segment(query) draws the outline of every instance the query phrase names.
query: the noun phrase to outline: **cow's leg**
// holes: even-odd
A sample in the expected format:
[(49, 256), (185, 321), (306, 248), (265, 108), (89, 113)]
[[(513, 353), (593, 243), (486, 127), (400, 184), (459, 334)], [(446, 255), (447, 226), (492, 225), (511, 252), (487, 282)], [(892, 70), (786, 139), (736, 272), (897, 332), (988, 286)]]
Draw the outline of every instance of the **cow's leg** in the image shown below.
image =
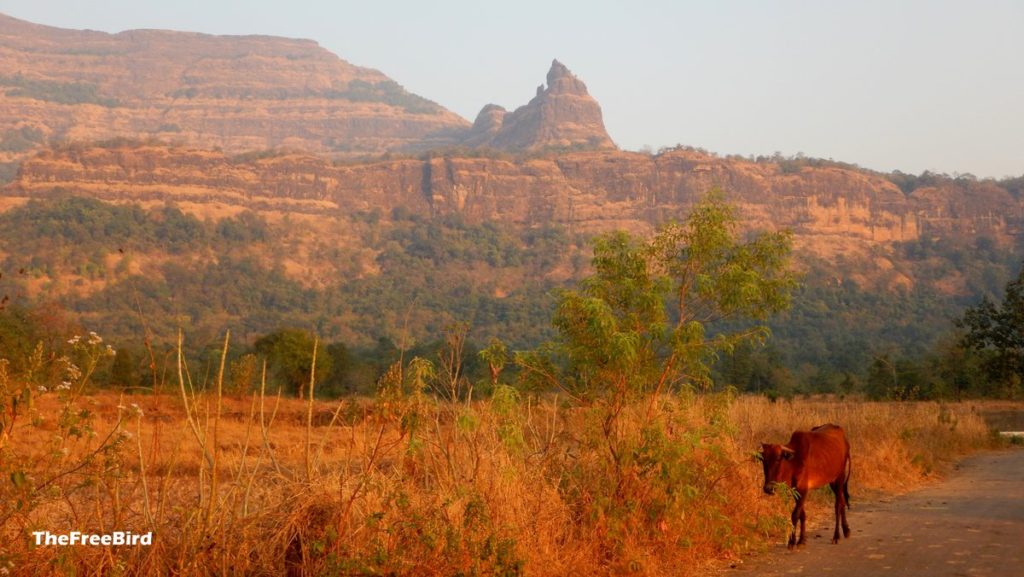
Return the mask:
[(791, 531), (788, 542), (788, 548), (792, 549), (796, 544), (796, 538), (797, 540), (796, 532), (797, 524), (801, 517), (802, 507), (802, 496), (797, 492), (795, 499), (795, 504), (791, 516)]
[(842, 505), (840, 508), (841, 523), (843, 531), (843, 535), (846, 539), (850, 537), (851, 531), (846, 519), (846, 511), (848, 504), (847, 496), (848, 490), (846, 486), (846, 482), (842, 482), (842, 487), (843, 491), (842, 496)]
[(834, 544), (838, 543), (840, 538), (840, 521), (843, 509), (842, 482), (840, 481), (829, 484), (835, 495), (835, 503), (834, 507), (835, 511), (835, 527), (832, 542)]
[(801, 546), (806, 544), (806, 533), (805, 529), (806, 521), (806, 513), (803, 506), (801, 506), (800, 513), (800, 537), (797, 544)]
[(805, 507), (806, 499), (809, 494), (809, 487), (797, 485), (797, 491), (799, 498), (798, 502), (800, 527), (800, 536), (797, 545), (804, 545), (806, 542), (806, 516)]
[[(806, 514), (804, 508), (805, 498), (808, 491), (798, 489), (796, 492), (796, 502), (791, 516), (792, 530), (787, 547), (792, 548), (797, 545), (801, 545), (805, 544), (805, 532)], [(799, 541), (797, 538), (797, 525), (798, 521), (800, 525), (800, 532)]]

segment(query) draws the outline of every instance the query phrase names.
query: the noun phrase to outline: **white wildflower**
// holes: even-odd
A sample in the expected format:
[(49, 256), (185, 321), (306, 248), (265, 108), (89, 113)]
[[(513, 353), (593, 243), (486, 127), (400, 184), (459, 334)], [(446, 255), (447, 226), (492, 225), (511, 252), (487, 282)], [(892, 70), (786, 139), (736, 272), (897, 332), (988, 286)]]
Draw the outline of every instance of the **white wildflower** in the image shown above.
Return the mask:
[(63, 364), (66, 377), (68, 381), (77, 381), (81, 376), (81, 369), (72, 362), (70, 358), (66, 356), (63, 356), (58, 359), (59, 363)]
[(80, 335), (75, 335), (75, 336), (67, 341), (69, 344), (74, 345), (78, 344), (78, 343), (81, 339)]
[(39, 385), (37, 388), (38, 392), (44, 393), (48, 391), (47, 387), (43, 386), (44, 385)]

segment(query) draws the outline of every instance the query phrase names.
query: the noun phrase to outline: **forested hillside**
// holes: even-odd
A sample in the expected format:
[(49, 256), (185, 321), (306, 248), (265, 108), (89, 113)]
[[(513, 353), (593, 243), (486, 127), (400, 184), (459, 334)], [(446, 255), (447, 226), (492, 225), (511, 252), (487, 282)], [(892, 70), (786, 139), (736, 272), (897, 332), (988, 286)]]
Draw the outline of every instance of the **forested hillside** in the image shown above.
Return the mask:
[[(473, 350), (498, 337), (515, 350), (536, 346), (552, 335), (551, 320), (555, 289), (572, 286), (591, 270), (590, 237), (555, 225), (522, 228), (489, 221), (471, 225), (456, 215), (429, 218), (398, 208), (385, 215), (379, 211), (325, 216), (231, 210), (201, 218), (173, 203), (110, 203), (85, 197), (60, 194), (18, 205), (0, 214), (3, 262), (0, 283), (8, 313), (39, 308), (64, 310), (63, 319), (104, 335), (117, 346), (134, 351), (133, 377), (142, 379), (147, 364), (144, 341), (161, 349), (173, 344), (180, 326), (196, 352), (215, 343), (226, 328), (250, 346), (260, 337), (288, 327), (316, 333), (346, 358), (336, 363), (336, 390), (367, 390), (400, 349), (430, 350), (452, 326), (465, 323)], [(863, 262), (826, 262), (798, 254), (800, 282), (791, 307), (770, 321), (773, 336), (765, 348), (739, 348), (718, 363), (718, 381), (745, 389), (791, 394), (803, 391), (837, 391), (862, 387), (876, 358), (919, 359), (953, 332), (952, 319), (983, 295), (998, 295), (1018, 266), (1015, 252), (982, 239), (966, 246), (945, 242), (916, 241), (896, 244), (900, 264), (916, 281), (911, 289), (880, 290), (845, 279), (872, 272), (857, 269)], [(951, 270), (965, 277), (967, 290), (950, 293), (934, 282), (946, 278)]]

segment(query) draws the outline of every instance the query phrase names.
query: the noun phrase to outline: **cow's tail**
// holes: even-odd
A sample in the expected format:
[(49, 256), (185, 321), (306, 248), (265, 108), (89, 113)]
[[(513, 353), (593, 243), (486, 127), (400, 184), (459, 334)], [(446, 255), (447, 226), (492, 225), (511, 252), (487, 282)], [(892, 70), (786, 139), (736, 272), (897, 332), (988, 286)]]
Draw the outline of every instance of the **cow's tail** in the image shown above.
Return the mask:
[(848, 487), (849, 480), (852, 473), (852, 457), (848, 451), (846, 459), (846, 471), (844, 480), (842, 486), (843, 493), (847, 508), (850, 508), (850, 499)]

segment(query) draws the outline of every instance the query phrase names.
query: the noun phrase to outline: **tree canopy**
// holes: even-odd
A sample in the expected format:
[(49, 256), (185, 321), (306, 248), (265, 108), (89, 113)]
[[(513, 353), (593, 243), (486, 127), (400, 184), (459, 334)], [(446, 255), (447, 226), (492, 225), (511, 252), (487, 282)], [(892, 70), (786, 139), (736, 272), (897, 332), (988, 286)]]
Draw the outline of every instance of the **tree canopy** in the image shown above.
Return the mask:
[(270, 367), (277, 373), (280, 378), (292, 387), (298, 397), (302, 399), (308, 390), (314, 365), (314, 349), (316, 350), (315, 363), (315, 383), (321, 382), (331, 371), (332, 356), (326, 353), (326, 348), (322, 342), (318, 342), (310, 332), (299, 329), (285, 328), (259, 338), (254, 345), (255, 350), (266, 358)]
[(1017, 277), (1006, 285), (1005, 295), (1001, 303), (997, 304), (986, 296), (978, 306), (968, 308), (957, 324), (966, 331), (962, 341), (965, 347), (982, 355), (982, 366), (992, 383), (1002, 389), (1001, 394), (1011, 396), (1020, 391), (1024, 375), (1024, 266)]
[[(710, 383), (711, 364), (718, 352), (732, 350), (738, 343), (762, 340), (769, 332), (764, 322), (771, 313), (787, 308), (796, 281), (789, 267), (790, 239), (789, 232), (759, 233), (743, 238), (735, 208), (726, 203), (720, 193), (714, 191), (695, 207), (685, 222), (667, 224), (646, 242), (620, 231), (595, 238), (592, 276), (584, 280), (579, 290), (562, 290), (553, 320), (559, 339), (548, 349), (560, 358), (566, 370), (555, 380), (576, 396), (599, 396), (606, 393), (655, 392), (686, 383), (704, 387)], [(550, 379), (557, 362), (534, 355), (520, 359), (527, 371)], [(747, 324), (735, 330), (710, 330), (726, 320), (747, 319)]]

